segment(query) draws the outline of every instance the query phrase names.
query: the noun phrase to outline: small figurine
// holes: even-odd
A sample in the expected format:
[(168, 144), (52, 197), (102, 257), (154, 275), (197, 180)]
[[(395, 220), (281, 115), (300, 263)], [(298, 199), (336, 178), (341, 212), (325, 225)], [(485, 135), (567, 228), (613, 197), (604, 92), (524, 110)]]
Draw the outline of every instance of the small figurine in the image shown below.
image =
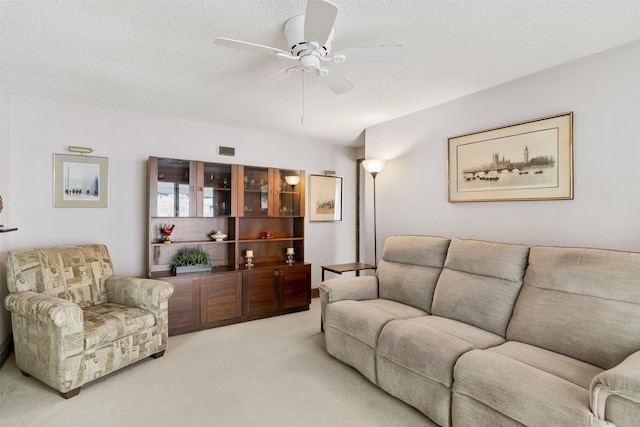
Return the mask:
[(173, 224), (169, 227), (167, 227), (167, 224), (164, 224), (161, 230), (162, 234), (165, 236), (164, 241), (165, 244), (171, 244), (170, 236), (173, 230), (174, 230), (175, 224)]

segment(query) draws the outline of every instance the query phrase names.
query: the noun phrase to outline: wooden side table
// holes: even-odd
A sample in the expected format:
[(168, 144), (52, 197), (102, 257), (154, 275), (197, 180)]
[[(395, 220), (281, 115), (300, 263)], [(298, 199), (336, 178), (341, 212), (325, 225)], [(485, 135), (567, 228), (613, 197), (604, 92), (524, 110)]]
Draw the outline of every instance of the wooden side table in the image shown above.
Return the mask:
[(355, 271), (357, 277), (360, 275), (360, 271), (370, 269), (376, 270), (377, 267), (374, 265), (357, 262), (353, 263), (349, 263), (330, 265), (321, 265), (322, 273), (322, 281), (326, 280), (325, 279), (325, 271), (329, 271), (340, 275), (345, 272)]

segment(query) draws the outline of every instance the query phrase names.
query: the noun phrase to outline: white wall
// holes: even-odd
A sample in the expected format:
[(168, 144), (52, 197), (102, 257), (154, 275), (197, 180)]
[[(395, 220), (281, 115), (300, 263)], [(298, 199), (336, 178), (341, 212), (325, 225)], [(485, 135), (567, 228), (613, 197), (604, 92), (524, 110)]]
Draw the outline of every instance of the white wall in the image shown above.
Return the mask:
[[(387, 236), (395, 234), (425, 234), (531, 244), (588, 246), (640, 251), (640, 41), (547, 70), (367, 129), (366, 134), (366, 157), (388, 159), (386, 166), (377, 179), (378, 258)], [(573, 144), (574, 200), (556, 201), (447, 203), (447, 138), (555, 114), (574, 111)], [(368, 238), (371, 238), (371, 214), (367, 210)], [(367, 201), (371, 199), (369, 187)]]
[[(73, 104), (12, 94), (10, 114), (10, 169), (11, 223), (20, 229), (12, 234), (9, 248), (5, 247), (0, 255), (4, 262), (5, 250), (68, 244), (103, 243), (109, 247), (116, 274), (144, 276), (146, 272), (146, 247), (145, 243), (147, 192), (146, 161), (149, 156), (154, 156), (306, 170), (307, 175), (320, 174), (325, 170), (334, 170), (344, 178), (344, 192), (343, 221), (327, 223), (306, 222), (305, 261), (312, 263), (312, 287), (320, 283), (320, 265), (354, 261), (355, 253), (355, 163), (357, 149), (279, 135), (255, 132), (190, 121)], [(65, 153), (68, 145), (85, 146), (95, 149), (91, 155), (109, 157), (109, 207), (105, 209), (73, 209), (53, 208), (52, 193), (52, 153)], [(236, 147), (236, 157), (217, 155), (219, 145)]]
[[(2, 213), (0, 213), (0, 224), (6, 225), (6, 220), (11, 209), (11, 199), (8, 192), (9, 190), (9, 116), (10, 112), (9, 103), (9, 95), (0, 82), (0, 194), (3, 198), (4, 208)], [(4, 300), (8, 292), (6, 284), (6, 264), (4, 254), (9, 246), (10, 241), (15, 232), (0, 234), (0, 308), (0, 340), (0, 350), (2, 350), (2, 345), (9, 334), (11, 329), (10, 322), (10, 316), (8, 312), (4, 311)]]

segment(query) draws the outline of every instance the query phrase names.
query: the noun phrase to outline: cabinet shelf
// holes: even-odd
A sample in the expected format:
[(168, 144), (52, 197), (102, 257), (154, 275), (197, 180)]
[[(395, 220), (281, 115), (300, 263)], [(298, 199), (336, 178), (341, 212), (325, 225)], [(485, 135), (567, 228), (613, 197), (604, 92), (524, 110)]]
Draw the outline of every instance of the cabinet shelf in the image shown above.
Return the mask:
[(163, 247), (166, 246), (168, 247), (172, 245), (182, 245), (180, 246), (198, 244), (198, 245), (213, 244), (231, 244), (236, 242), (232, 239), (229, 240), (220, 241), (208, 240), (202, 240), (180, 241), (173, 241), (169, 244), (162, 242), (153, 242), (149, 244), (152, 246), (159, 246)]
[(183, 273), (177, 274), (172, 270), (164, 270), (154, 271), (150, 274), (150, 278), (157, 279), (175, 278), (179, 278), (193, 276), (201, 276), (214, 275), (222, 273), (231, 272), (237, 271), (235, 267), (231, 266), (214, 266), (210, 272)]
[(240, 243), (244, 243), (265, 242), (269, 242), (290, 241), (301, 241), (305, 239), (302, 237), (281, 237), (283, 238), (278, 238), (264, 239), (260, 238), (254, 239), (241, 239), (237, 241)]

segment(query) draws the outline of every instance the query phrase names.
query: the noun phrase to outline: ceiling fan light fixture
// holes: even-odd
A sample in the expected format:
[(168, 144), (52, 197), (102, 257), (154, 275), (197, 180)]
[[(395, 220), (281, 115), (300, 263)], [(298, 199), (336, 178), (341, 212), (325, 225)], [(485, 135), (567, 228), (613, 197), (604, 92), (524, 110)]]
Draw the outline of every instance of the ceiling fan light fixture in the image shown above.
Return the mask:
[(309, 72), (314, 71), (319, 69), (320, 65), (320, 58), (313, 54), (309, 54), (304, 56), (300, 57), (300, 62), (302, 66), (303, 71)]

